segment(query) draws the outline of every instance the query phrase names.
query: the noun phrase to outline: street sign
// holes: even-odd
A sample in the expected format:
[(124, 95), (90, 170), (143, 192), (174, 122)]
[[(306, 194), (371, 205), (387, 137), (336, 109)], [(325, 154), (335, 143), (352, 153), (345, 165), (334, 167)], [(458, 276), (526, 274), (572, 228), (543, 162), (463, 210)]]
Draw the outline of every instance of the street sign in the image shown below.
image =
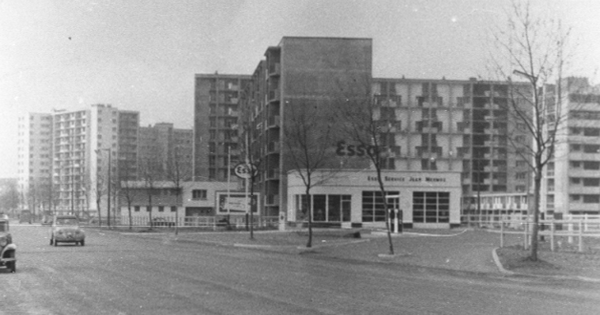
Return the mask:
[(254, 165), (243, 163), (238, 163), (234, 168), (234, 174), (240, 178), (245, 179), (249, 179), (254, 175), (256, 175), (257, 171), (256, 167)]

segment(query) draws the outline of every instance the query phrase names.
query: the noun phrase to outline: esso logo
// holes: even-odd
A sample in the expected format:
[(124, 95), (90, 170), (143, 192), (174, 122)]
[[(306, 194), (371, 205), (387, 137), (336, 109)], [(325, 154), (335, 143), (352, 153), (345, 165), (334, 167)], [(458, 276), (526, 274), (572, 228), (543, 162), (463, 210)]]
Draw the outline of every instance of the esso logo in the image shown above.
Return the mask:
[(337, 143), (336, 154), (340, 156), (356, 156), (360, 157), (365, 156), (366, 153), (370, 156), (376, 156), (378, 151), (376, 146), (359, 144), (361, 145), (347, 145), (345, 141), (343, 140)]

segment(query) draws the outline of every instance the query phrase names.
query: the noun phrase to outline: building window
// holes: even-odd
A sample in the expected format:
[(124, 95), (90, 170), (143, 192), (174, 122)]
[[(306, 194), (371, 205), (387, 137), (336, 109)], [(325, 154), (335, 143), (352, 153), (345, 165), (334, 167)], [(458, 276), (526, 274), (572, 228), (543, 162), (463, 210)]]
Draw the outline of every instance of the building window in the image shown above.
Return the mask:
[[(351, 195), (311, 195), (312, 202), (308, 203), (307, 200), (306, 195), (295, 195), (295, 209), (299, 220), (303, 220), (307, 217), (307, 213), (306, 209), (312, 208), (312, 213), (313, 221), (318, 222), (350, 222), (351, 216)], [(311, 203), (313, 206), (309, 207)]]
[(596, 187), (600, 186), (600, 179), (598, 178), (583, 178), (583, 186), (590, 187)]
[(413, 192), (413, 223), (449, 223), (450, 203), (449, 192)]
[[(384, 201), (381, 191), (362, 191), (362, 222), (385, 222), (385, 216)], [(386, 195), (399, 195), (399, 191), (388, 191)]]
[(164, 212), (164, 206), (159, 206), (158, 208), (158, 212)]
[(177, 212), (177, 206), (171, 206), (171, 212)]
[(150, 206), (146, 206), (146, 210), (147, 212), (151, 212), (151, 207)]
[(207, 191), (205, 190), (192, 190), (192, 199), (195, 200), (206, 200), (207, 198)]
[(140, 210), (140, 206), (134, 206), (134, 212), (139, 212)]
[(593, 195), (583, 195), (583, 203), (599, 203), (600, 201), (600, 196), (595, 194)]

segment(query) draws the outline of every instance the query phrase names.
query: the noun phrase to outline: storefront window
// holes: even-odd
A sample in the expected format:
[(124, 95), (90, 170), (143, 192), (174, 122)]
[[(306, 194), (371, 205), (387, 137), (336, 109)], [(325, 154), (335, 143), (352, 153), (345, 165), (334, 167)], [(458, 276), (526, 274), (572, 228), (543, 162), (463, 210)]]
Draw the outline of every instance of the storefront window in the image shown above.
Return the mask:
[[(384, 200), (381, 191), (362, 191), (362, 222), (385, 222), (385, 217)], [(399, 191), (388, 191), (386, 195), (399, 195)]]
[(313, 221), (318, 222), (322, 222), (326, 221), (326, 195), (313, 195)]
[(413, 192), (413, 223), (449, 223), (449, 210), (450, 200), (448, 192)]
[[(313, 207), (312, 206), (313, 222), (349, 222), (351, 218), (351, 195), (311, 195)], [(297, 217), (298, 220), (308, 220), (307, 212), (306, 209), (310, 207), (305, 195), (295, 195), (295, 202)]]

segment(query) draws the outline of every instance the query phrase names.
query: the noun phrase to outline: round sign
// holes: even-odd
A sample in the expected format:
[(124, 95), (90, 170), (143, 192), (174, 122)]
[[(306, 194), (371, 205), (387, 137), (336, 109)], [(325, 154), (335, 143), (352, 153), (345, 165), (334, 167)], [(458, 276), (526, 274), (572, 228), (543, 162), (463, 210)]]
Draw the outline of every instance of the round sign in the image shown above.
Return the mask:
[(257, 170), (256, 169), (253, 165), (242, 163), (238, 164), (234, 167), (234, 174), (239, 177), (243, 179), (248, 179), (255, 175)]

